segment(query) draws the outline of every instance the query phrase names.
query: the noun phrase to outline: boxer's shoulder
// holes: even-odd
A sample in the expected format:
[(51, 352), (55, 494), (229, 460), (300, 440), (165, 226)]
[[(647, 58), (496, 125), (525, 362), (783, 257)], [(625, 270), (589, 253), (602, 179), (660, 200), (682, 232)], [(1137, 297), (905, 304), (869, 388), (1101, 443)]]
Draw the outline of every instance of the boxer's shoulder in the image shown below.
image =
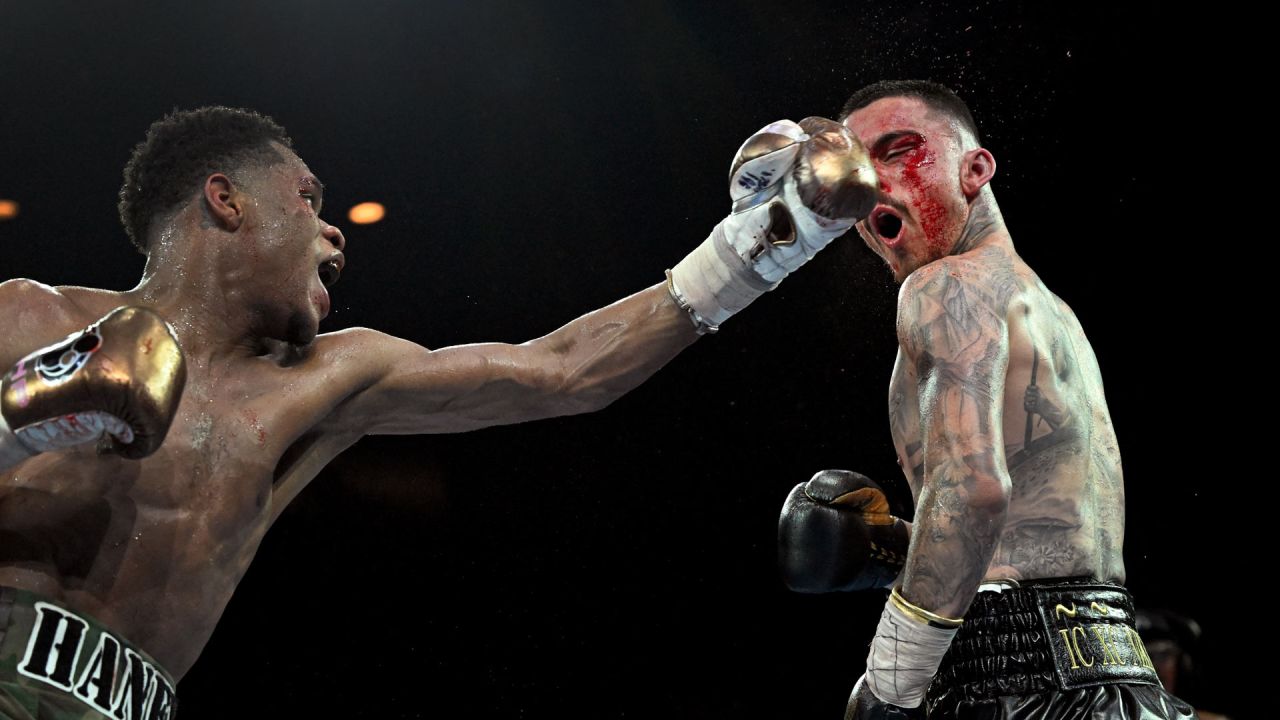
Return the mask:
[(387, 368), (419, 352), (425, 357), (430, 351), (407, 340), (365, 327), (354, 327), (319, 335), (306, 346), (287, 346), (283, 343), (274, 343), (270, 353), (272, 364), (289, 373), (300, 373), (322, 391), (327, 403), (338, 402), (367, 388), (386, 373)]
[(24, 350), (13, 357), (0, 358), (0, 367), (7, 368), (29, 350), (61, 340), (69, 333), (81, 328), (101, 315), (93, 315), (63, 289), (28, 279), (11, 279), (0, 284), (0, 347)]
[(1027, 280), (1015, 262), (1002, 250), (997, 248), (984, 248), (960, 255), (947, 256), (933, 261), (917, 269), (905, 279), (899, 291), (898, 302), (899, 320), (916, 321), (920, 313), (927, 313), (932, 309), (945, 309), (949, 315), (980, 313), (1002, 317), (1026, 301), (1025, 295)]
[(0, 310), (11, 324), (13, 321), (25, 322), (32, 318), (46, 320), (72, 316), (79, 311), (78, 306), (59, 288), (26, 278), (16, 278), (0, 283)]
[(1001, 311), (997, 306), (999, 299), (993, 290), (996, 271), (966, 256), (948, 256), (933, 261), (915, 270), (902, 282), (898, 297), (899, 320), (916, 321), (922, 313), (927, 315), (936, 310), (943, 310), (952, 315), (958, 312), (970, 312), (978, 307)]
[(79, 286), (57, 286), (54, 290), (66, 300), (78, 308), (86, 319), (92, 321), (102, 317), (125, 303), (122, 292)]

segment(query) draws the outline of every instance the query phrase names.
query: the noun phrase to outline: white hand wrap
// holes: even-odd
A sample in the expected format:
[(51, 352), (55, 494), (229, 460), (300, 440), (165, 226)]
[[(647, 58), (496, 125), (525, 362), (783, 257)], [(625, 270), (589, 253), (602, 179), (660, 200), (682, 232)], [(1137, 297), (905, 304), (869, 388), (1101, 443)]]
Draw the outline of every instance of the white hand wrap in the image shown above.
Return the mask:
[(940, 628), (903, 611), (891, 598), (886, 604), (867, 659), (866, 684), (876, 697), (886, 702), (906, 708), (917, 708), (923, 701), (928, 687), (952, 641), (958, 628)]
[(739, 256), (729, 240), (724, 227), (739, 216), (734, 215), (719, 223), (709, 237), (670, 271), (669, 289), (679, 305), (688, 312), (700, 333), (715, 332), (723, 321), (744, 308), (756, 298), (774, 287), (752, 270), (750, 262)]

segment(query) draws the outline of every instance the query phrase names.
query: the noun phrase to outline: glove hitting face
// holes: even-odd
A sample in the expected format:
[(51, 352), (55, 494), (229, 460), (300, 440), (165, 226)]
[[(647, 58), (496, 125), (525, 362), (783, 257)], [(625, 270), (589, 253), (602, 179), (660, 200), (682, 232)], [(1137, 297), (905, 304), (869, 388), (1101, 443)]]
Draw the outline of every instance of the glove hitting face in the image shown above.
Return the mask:
[(714, 229), (710, 237), (670, 271), (669, 289), (678, 303), (688, 312), (699, 332), (715, 332), (721, 323), (778, 283), (868, 214), (875, 206), (878, 191), (875, 173), (867, 151), (846, 127), (825, 118), (811, 117), (797, 123), (787, 120), (770, 124), (748, 139), (738, 150), (730, 167), (730, 190), (734, 211)]

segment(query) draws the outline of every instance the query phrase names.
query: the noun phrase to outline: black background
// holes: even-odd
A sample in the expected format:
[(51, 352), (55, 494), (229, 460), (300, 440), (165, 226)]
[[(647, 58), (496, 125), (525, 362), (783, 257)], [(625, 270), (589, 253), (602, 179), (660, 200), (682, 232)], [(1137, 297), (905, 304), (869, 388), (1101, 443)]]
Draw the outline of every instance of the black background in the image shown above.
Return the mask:
[[(968, 100), (1000, 168), (993, 186), (1019, 252), (1076, 311), (1097, 350), (1125, 460), (1128, 500), (1127, 571), (1138, 603), (1192, 614), (1205, 628), (1203, 707), (1240, 711), (1243, 682), (1231, 678), (1242, 615), (1228, 616), (1230, 557), (1231, 419), (1220, 330), (1195, 318), (1231, 307), (1229, 284), (1213, 255), (1191, 251), (1184, 109), (1170, 98), (1185, 49), (1154, 4), (931, 3), (603, 2), (572, 4), (420, 2), (0, 3), (0, 195), (23, 203), (19, 219), (0, 224), (5, 276), (126, 290), (143, 267), (118, 225), (114, 206), (122, 165), (150, 122), (172, 108), (216, 103), (256, 108), (286, 125), (300, 154), (326, 182), (327, 216), (346, 230), (348, 264), (324, 330), (367, 325), (434, 347), (474, 341), (523, 341), (658, 280), (727, 212), (726, 169), (737, 144), (769, 120), (834, 114), (853, 89), (882, 78), (928, 77), (951, 85)], [(776, 576), (774, 536), (778, 511), (789, 488), (823, 467), (859, 468), (908, 499), (887, 433), (885, 399), (893, 355), (894, 287), (878, 259), (848, 238), (603, 413), (453, 436), (367, 438), (332, 464), (272, 529), (201, 660), (180, 686), (183, 718), (278, 717), (839, 717), (882, 606), (880, 595), (808, 597), (787, 593)], [(344, 208), (370, 198), (388, 205), (388, 219), (374, 227), (347, 225)]]

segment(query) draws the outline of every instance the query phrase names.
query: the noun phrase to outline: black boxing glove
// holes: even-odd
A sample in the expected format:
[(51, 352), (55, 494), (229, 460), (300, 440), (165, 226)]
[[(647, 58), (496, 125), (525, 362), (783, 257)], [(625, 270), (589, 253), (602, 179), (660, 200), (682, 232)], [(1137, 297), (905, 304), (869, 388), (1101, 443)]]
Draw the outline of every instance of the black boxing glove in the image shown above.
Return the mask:
[(880, 699), (868, 688), (865, 675), (859, 678), (848, 702), (844, 718), (848, 720), (925, 720), (926, 714), (923, 707), (909, 708), (898, 706)]
[(785, 501), (779, 523), (779, 562), (784, 582), (793, 591), (813, 593), (890, 587), (903, 567), (910, 540), (910, 526), (891, 514), (886, 496), (877, 484), (861, 474), (845, 470), (823, 470), (809, 481), (796, 486)]

